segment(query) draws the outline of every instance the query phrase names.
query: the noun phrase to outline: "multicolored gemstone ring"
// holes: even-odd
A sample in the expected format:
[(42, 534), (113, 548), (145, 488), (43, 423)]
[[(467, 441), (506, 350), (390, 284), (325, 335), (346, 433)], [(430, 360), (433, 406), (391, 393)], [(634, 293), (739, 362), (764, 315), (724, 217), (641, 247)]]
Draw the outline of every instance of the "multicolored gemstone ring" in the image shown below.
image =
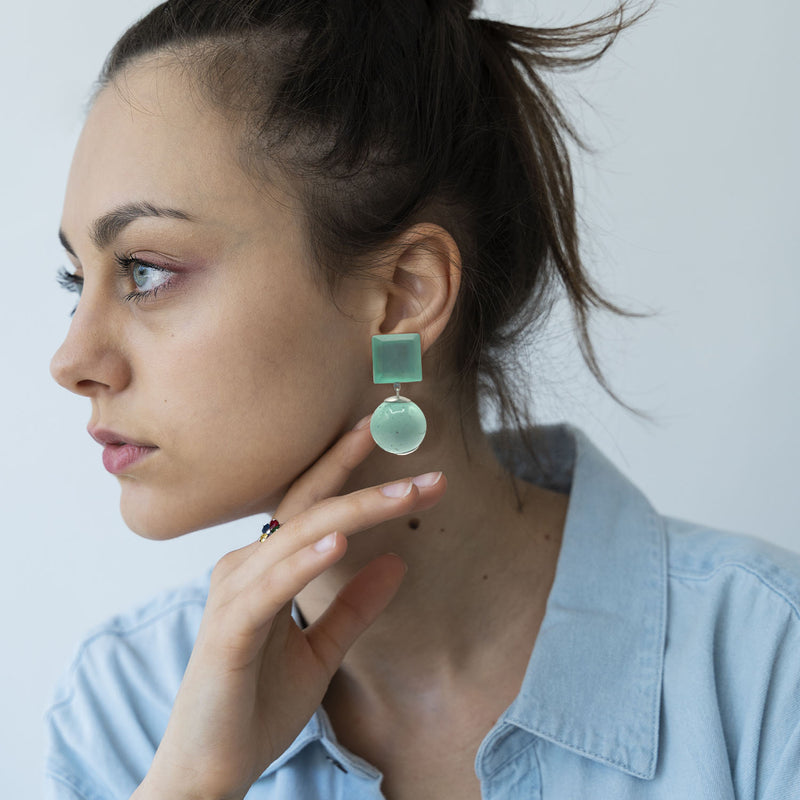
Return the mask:
[(268, 523), (263, 526), (261, 535), (258, 541), (261, 542), (265, 542), (269, 537), (273, 533), (281, 526), (277, 519), (274, 518)]

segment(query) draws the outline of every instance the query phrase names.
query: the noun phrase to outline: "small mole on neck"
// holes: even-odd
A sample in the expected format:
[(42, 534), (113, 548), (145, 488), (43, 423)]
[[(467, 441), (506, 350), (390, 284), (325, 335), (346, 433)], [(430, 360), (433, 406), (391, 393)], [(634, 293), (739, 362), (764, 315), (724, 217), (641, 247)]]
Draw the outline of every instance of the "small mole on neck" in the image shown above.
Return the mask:
[(417, 518), (413, 518), (409, 520), (408, 524), (411, 529), (414, 530), (418, 529), (418, 528), (420, 524), (420, 520)]

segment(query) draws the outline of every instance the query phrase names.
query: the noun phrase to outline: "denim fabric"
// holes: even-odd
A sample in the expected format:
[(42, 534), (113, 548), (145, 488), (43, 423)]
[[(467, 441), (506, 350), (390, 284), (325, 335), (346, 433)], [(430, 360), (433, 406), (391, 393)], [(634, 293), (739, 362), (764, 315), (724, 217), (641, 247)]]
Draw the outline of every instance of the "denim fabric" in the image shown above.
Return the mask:
[[(800, 800), (800, 556), (747, 536), (717, 530), (658, 514), (640, 491), (574, 426), (564, 424), (541, 427), (542, 468), (530, 462), (518, 444), (494, 443), (503, 462), (522, 478), (571, 495), (563, 541), (545, 616), (518, 696), (483, 740), (474, 763), (485, 800)], [(46, 715), (45, 796), (51, 800), (128, 798), (145, 775), (164, 730), (199, 625), (210, 572), (193, 584), (161, 595), (144, 607), (111, 620), (85, 640), (56, 689), (54, 702)], [(320, 708), (287, 751), (265, 771), (248, 793), (247, 800), (376, 800), (382, 797), (380, 771), (340, 746), (324, 711)]]

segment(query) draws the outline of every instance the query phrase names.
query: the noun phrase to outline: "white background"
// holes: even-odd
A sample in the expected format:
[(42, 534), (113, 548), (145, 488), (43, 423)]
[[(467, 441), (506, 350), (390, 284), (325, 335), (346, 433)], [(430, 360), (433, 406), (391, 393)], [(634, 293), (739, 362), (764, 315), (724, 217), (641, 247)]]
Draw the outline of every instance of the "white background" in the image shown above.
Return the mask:
[[(650, 427), (623, 411), (595, 386), (570, 339), (568, 318), (558, 314), (536, 349), (537, 378), (532, 387), (544, 421), (568, 420), (583, 428), (601, 449), (642, 488), (660, 512), (755, 535), (800, 551), (797, 454), (798, 344), (800, 340), (797, 191), (800, 182), (797, 31), (800, 27), (800, 5), (786, 1), (672, 0), (623, 36), (601, 66), (562, 84), (581, 128), (600, 152), (577, 168), (591, 270), (614, 301), (660, 312), (651, 320), (625, 322), (598, 316), (593, 330), (602, 365), (621, 397), (656, 414), (660, 424)], [(90, 86), (113, 40), (150, 2), (94, 0), (6, 4), (0, 29), (0, 67), (2, 71), (0, 242), (7, 293), (2, 314), (2, 417), (5, 421), (0, 489), (5, 522), (0, 597), (4, 647), (0, 665), (0, 797), (30, 798), (39, 794), (42, 717), (55, 681), (88, 627), (208, 568), (227, 550), (254, 539), (262, 520), (252, 520), (163, 543), (148, 542), (127, 531), (118, 515), (116, 481), (102, 470), (99, 448), (87, 437), (88, 402), (57, 387), (48, 375), (48, 360), (66, 330), (71, 300), (54, 283), (55, 269), (65, 262), (56, 238), (66, 174)], [(496, 0), (484, 12), (520, 22), (569, 23), (606, 8), (606, 3)], [(578, 89), (593, 107), (577, 105)]]

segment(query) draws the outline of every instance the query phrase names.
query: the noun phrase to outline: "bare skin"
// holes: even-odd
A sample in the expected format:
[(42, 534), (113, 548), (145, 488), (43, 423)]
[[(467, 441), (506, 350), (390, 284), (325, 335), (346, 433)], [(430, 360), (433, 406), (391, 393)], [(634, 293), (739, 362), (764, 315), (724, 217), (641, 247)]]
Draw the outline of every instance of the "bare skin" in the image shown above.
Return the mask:
[[(347, 559), (328, 569), (297, 596), (306, 619), (313, 620), (353, 571), (383, 551), (400, 553), (410, 570), (391, 605), (349, 650), (323, 701), (341, 743), (382, 770), (384, 796), (397, 800), (408, 798), (481, 797), (473, 766), (478, 747), (489, 730), (518, 693), (553, 581), (569, 497), (519, 482), (523, 509), (518, 510), (508, 477), (500, 471), (493, 472), (488, 462), (463, 474), (464, 462), (447, 469), (449, 491), (436, 507), (420, 515), (417, 529), (409, 528), (408, 517), (390, 521), (351, 541)], [(474, 518), (461, 528), (451, 524), (452, 502), (462, 482), (484, 493), (485, 507), (472, 507)]]
[[(493, 538), (473, 529), (465, 535), (480, 538), (478, 546), (462, 545), (472, 552), (462, 558), (456, 541), (452, 559), (426, 559), (417, 549), (425, 538), (405, 544), (399, 551), (407, 562), (415, 563), (391, 605), (351, 648), (325, 696), (324, 705), (343, 744), (381, 769), (384, 775), (383, 790), (387, 798), (481, 797), (473, 765), (480, 742), (517, 695), (544, 612), (554, 568), (564, 520), (567, 498), (556, 494), (552, 499), (550, 527), (537, 524), (525, 531), (523, 520), (530, 521), (531, 513), (486, 529), (518, 541), (516, 553), (504, 564), (491, 552), (480, 553)], [(339, 564), (315, 580), (300, 596), (300, 601), (320, 583), (330, 581)], [(441, 590), (433, 596), (422, 587), (439, 584)], [(439, 506), (424, 514), (425, 521), (438, 516)], [(360, 536), (351, 549), (373, 543)], [(439, 547), (448, 534), (432, 530), (440, 535)], [(412, 539), (419, 530), (405, 535)]]
[[(412, 226), (375, 262), (375, 281), (344, 285), (336, 306), (317, 286), (299, 210), (289, 187), (259, 185), (238, 166), (233, 129), (200, 99), (180, 73), (155, 57), (126, 73), (124, 96), (109, 86), (96, 100), (77, 148), (67, 190), (62, 225), (82, 292), (67, 338), (53, 360), (52, 373), (63, 386), (91, 400), (91, 423), (122, 432), (153, 450), (120, 476), (122, 514), (132, 530), (151, 538), (168, 538), (249, 514), (275, 514), (284, 525), (271, 539), (230, 553), (216, 566), (201, 629), (163, 741), (136, 798), (237, 798), (288, 745), (322, 701), (342, 743), (384, 771), (384, 794), (392, 800), (480, 796), (472, 764), (480, 741), (519, 689), (555, 571), (569, 497), (510, 480), (493, 455), (476, 417), (465, 421), (469, 457), (446, 390), (448, 375), (437, 344), (451, 318), (460, 285), (459, 250), (445, 229), (424, 221)], [(349, 430), (391, 392), (371, 382), (370, 341), (375, 333), (421, 333), (424, 381), (403, 388), (428, 416), (429, 434), (419, 451), (402, 459), (376, 449), (367, 429)], [(188, 218), (139, 215), (102, 243), (95, 234), (98, 219), (126, 205), (146, 203), (184, 210)], [(385, 497), (377, 487), (418, 476), (405, 497)], [(138, 283), (115, 263), (119, 254), (141, 261)], [(311, 627), (301, 632), (288, 614), (294, 596)], [(335, 531), (322, 552), (312, 546)]]

